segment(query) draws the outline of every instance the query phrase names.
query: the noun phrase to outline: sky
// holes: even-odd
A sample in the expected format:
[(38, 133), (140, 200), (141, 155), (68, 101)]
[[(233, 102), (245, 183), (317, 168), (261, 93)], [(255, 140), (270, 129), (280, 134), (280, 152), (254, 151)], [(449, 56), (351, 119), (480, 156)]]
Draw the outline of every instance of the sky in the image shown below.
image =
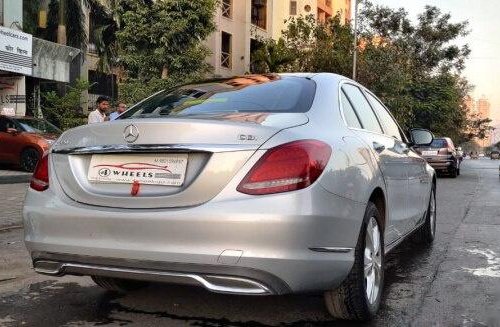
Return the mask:
[(447, 12), (451, 14), (452, 22), (469, 21), (470, 35), (460, 40), (459, 44), (468, 44), (472, 51), (466, 63), (464, 74), (471, 84), (475, 86), (472, 95), (476, 98), (486, 96), (491, 102), (492, 119), (494, 119), (496, 124), (500, 124), (500, 16), (500, 0), (370, 0), (375, 4), (383, 5), (394, 8), (404, 7), (412, 19), (416, 19), (418, 14), (422, 12), (427, 4), (440, 8), (442, 12)]

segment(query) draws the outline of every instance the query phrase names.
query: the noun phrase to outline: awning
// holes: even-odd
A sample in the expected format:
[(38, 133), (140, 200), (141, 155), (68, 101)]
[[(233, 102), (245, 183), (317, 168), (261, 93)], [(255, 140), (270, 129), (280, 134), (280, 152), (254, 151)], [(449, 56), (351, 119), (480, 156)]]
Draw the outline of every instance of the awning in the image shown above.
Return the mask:
[(81, 50), (41, 39), (33, 37), (33, 77), (61, 82), (70, 82), (70, 66), (75, 57), (81, 52)]

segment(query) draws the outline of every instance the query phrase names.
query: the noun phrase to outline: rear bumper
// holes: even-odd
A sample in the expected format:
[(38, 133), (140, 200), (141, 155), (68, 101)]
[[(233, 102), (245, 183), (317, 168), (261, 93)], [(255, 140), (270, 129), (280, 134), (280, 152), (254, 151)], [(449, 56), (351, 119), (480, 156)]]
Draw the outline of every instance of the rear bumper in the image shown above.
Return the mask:
[(242, 268), (226, 266), (150, 262), (146, 261), (103, 258), (87, 256), (56, 254), (52, 253), (33, 252), (33, 268), (37, 273), (58, 277), (66, 275), (90, 275), (169, 283), (195, 285), (203, 287), (213, 292), (230, 294), (257, 295), (285, 294), (291, 292), (290, 288), (282, 281), (274, 276), (264, 272), (247, 268)]
[(453, 168), (456, 168), (456, 161), (454, 160), (438, 160), (432, 161), (434, 160), (428, 160), (429, 165), (437, 171), (447, 171)]
[(317, 291), (330, 289), (340, 284), (350, 271), (354, 260), (354, 251), (366, 205), (335, 196), (316, 185), (305, 190), (261, 197), (249, 196), (245, 199), (217, 201), (217, 198), (200, 206), (180, 209), (114, 209), (84, 205), (56, 195), (51, 189), (44, 192), (28, 191), (23, 212), (25, 228), (25, 242), (38, 272), (58, 276), (66, 274), (81, 275), (98, 275), (176, 283), (198, 284), (213, 291), (236, 294), (282, 294), (292, 292)]

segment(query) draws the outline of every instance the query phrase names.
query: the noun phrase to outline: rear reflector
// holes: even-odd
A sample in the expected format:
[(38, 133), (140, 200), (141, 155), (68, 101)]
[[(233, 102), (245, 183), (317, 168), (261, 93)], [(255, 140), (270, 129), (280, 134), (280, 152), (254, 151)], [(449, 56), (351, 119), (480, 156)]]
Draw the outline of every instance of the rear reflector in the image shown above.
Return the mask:
[(30, 186), (33, 189), (37, 191), (43, 191), (49, 188), (48, 158), (48, 154), (44, 154), (37, 164), (37, 165), (31, 179)]
[(315, 140), (301, 140), (284, 144), (268, 150), (258, 161), (245, 177), (236, 189), (240, 192), (252, 195), (260, 195), (292, 191), (302, 189), (307, 187), (316, 181), (323, 171), (331, 155), (331, 147), (327, 144), (323, 142)]

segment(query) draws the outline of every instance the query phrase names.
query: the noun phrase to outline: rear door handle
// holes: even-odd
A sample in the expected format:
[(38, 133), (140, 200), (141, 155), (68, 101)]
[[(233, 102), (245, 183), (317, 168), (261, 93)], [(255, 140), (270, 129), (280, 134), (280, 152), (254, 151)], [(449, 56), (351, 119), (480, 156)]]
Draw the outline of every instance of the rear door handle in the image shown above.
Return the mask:
[(383, 152), (385, 149), (386, 148), (385, 145), (381, 144), (377, 142), (373, 142), (373, 147), (376, 152), (379, 153)]

